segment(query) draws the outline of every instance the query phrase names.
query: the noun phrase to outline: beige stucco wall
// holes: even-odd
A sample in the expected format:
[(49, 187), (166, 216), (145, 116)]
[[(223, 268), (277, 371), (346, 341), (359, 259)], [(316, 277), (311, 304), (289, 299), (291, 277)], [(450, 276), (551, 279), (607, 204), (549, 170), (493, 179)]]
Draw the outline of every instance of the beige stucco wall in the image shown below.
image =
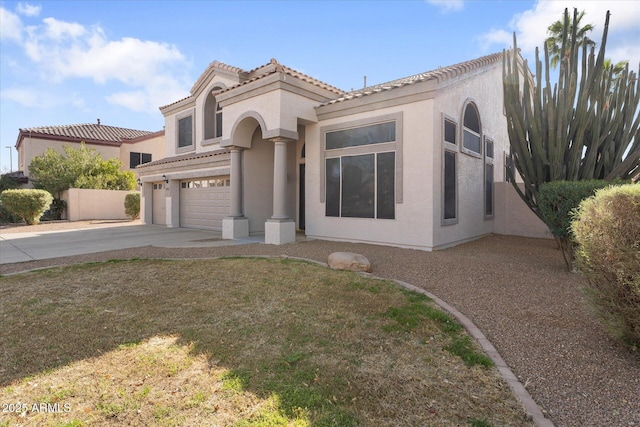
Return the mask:
[(166, 150), (165, 139), (164, 135), (160, 135), (149, 138), (133, 142), (123, 142), (120, 148), (119, 158), (123, 165), (123, 170), (126, 170), (136, 172), (135, 169), (129, 168), (130, 164), (130, 153), (133, 152), (150, 153), (152, 156), (152, 161), (160, 160), (165, 157)]
[[(378, 244), (389, 244), (397, 246), (429, 249), (432, 244), (431, 236), (433, 203), (432, 178), (433, 150), (427, 149), (432, 143), (431, 139), (433, 122), (433, 100), (423, 100), (398, 106), (393, 106), (326, 120), (306, 127), (306, 232), (308, 236), (325, 239), (357, 241)], [(325, 216), (325, 204), (322, 200), (321, 190), (322, 170), (324, 166), (324, 145), (321, 127), (342, 124), (348, 125), (350, 122), (383, 116), (389, 114), (402, 114), (402, 203), (395, 204), (395, 219), (338, 218)]]
[(495, 227), (494, 231), (496, 234), (515, 235), (528, 237), (545, 238), (553, 238), (548, 228), (528, 207), (516, 192), (511, 183), (503, 182), (495, 183), (495, 198), (496, 210)]
[[(79, 148), (81, 144), (38, 138), (32, 138), (27, 135), (22, 141), (20, 145), (19, 154), (19, 166), (26, 176), (29, 176), (29, 167), (32, 158), (44, 154), (48, 148), (52, 148), (60, 153), (64, 153), (63, 146), (70, 146), (74, 148)], [(94, 149), (99, 153), (104, 160), (112, 158), (120, 158), (119, 150), (119, 146), (111, 146), (92, 144), (86, 144), (87, 147)]]
[(128, 191), (82, 189), (72, 188), (63, 193), (62, 198), (67, 204), (67, 219), (71, 221), (98, 219), (111, 220), (128, 218), (125, 213), (124, 203), (126, 195), (134, 192)]
[[(476, 103), (480, 117), (482, 136), (488, 137), (494, 141), (493, 165), (494, 169), (494, 182), (504, 181), (504, 153), (508, 151), (508, 139), (506, 118), (503, 113), (502, 78), (501, 64), (494, 64), (491, 68), (474, 71), (446, 82), (438, 91), (433, 118), (435, 124), (433, 128), (434, 142), (432, 147), (434, 159), (433, 176), (434, 199), (433, 222), (434, 247), (445, 247), (493, 232), (496, 219), (484, 216), (484, 156), (478, 157), (465, 153), (461, 148), (462, 142), (463, 113), (468, 101)], [(442, 225), (443, 186), (442, 181), (443, 170), (442, 113), (457, 122), (457, 178), (458, 222), (450, 225)]]
[[(203, 145), (205, 128), (204, 127), (204, 107), (207, 96), (213, 89), (219, 87), (224, 88), (236, 85), (239, 82), (225, 76), (214, 76), (211, 81), (207, 84), (206, 89), (183, 107), (170, 108), (165, 114), (165, 157), (170, 157), (188, 152), (192, 153), (196, 153), (219, 149), (219, 141)], [(189, 113), (192, 113), (194, 122), (194, 148), (187, 151), (183, 150), (177, 151), (177, 129), (178, 119)], [(223, 114), (223, 131), (231, 127), (233, 122)], [(210, 119), (215, 121), (215, 116)]]

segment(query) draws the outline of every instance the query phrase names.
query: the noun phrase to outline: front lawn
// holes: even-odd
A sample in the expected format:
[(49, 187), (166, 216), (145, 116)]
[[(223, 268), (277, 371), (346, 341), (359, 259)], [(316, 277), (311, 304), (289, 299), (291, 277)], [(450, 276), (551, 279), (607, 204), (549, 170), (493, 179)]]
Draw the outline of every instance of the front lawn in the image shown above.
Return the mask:
[(55, 268), (0, 278), (0, 342), (3, 346), (0, 355), (0, 426), (168, 425), (195, 426), (326, 426), (532, 425), (524, 418), (524, 411), (490, 362), (455, 321), (424, 296), (402, 290), (394, 283), (327, 269), (311, 263), (279, 259), (224, 259), (188, 261), (133, 260)]

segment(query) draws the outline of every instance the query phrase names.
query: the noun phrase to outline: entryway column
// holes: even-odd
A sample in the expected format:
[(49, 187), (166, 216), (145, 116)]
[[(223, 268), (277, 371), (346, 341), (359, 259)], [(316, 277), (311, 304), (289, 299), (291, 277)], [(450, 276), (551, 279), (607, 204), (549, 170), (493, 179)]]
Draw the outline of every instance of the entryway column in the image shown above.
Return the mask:
[(222, 233), (223, 239), (235, 239), (249, 236), (249, 222), (248, 218), (244, 217), (242, 209), (243, 163), (242, 165), (243, 149), (236, 147), (230, 147), (230, 209), (229, 216), (223, 218), (222, 223), (223, 228)]
[(283, 244), (295, 241), (295, 221), (289, 218), (287, 214), (287, 196), (286, 192), (287, 184), (287, 144), (290, 140), (283, 138), (275, 138), (271, 140), (274, 144), (274, 168), (273, 207), (273, 216), (265, 223), (265, 243), (270, 244)]
[(274, 143), (274, 179), (273, 202), (273, 216), (270, 218), (281, 220), (288, 219), (286, 212), (286, 190), (287, 168), (287, 140), (283, 138), (277, 138), (272, 140)]
[(230, 210), (229, 217), (243, 217), (242, 206), (242, 156), (243, 150), (235, 147), (230, 149)]

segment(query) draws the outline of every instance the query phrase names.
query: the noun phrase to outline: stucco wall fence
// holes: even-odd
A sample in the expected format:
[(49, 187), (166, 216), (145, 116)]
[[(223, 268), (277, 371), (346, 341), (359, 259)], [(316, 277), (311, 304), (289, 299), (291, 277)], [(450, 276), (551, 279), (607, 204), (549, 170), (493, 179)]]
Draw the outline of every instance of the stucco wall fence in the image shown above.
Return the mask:
[[(494, 234), (513, 235), (538, 238), (553, 238), (548, 228), (528, 207), (516, 192), (511, 183), (505, 182), (494, 182), (495, 202), (495, 213)], [(522, 190), (522, 184), (519, 185)]]
[(73, 221), (99, 219), (110, 220), (129, 219), (125, 213), (124, 203), (126, 195), (130, 193), (136, 193), (131, 191), (85, 189), (71, 188), (63, 193), (62, 198), (67, 204), (66, 213), (66, 219)]

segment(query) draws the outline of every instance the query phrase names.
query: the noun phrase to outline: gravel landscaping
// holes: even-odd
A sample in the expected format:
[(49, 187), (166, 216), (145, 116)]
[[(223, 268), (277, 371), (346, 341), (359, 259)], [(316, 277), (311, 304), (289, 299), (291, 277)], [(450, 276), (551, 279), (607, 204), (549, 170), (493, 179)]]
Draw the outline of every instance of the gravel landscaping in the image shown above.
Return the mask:
[[(370, 245), (313, 240), (280, 246), (258, 244), (226, 247), (168, 249), (155, 247), (147, 247), (4, 265), (0, 266), (1, 274), (56, 265), (129, 258), (205, 258), (234, 255), (282, 255), (305, 258), (326, 262), (329, 253), (340, 251), (360, 253), (370, 260), (373, 274), (387, 278), (398, 279), (428, 290), (458, 309), (476, 324), (492, 343), (549, 419), (559, 426), (640, 426), (640, 353), (629, 350), (609, 336), (586, 303), (582, 289), (587, 283), (580, 275), (566, 271), (562, 257), (551, 240), (492, 235), (451, 249), (429, 253), (421, 251)], [(71, 227), (69, 223), (39, 225), (38, 231)], [(31, 226), (0, 230), (4, 233), (32, 231)]]

